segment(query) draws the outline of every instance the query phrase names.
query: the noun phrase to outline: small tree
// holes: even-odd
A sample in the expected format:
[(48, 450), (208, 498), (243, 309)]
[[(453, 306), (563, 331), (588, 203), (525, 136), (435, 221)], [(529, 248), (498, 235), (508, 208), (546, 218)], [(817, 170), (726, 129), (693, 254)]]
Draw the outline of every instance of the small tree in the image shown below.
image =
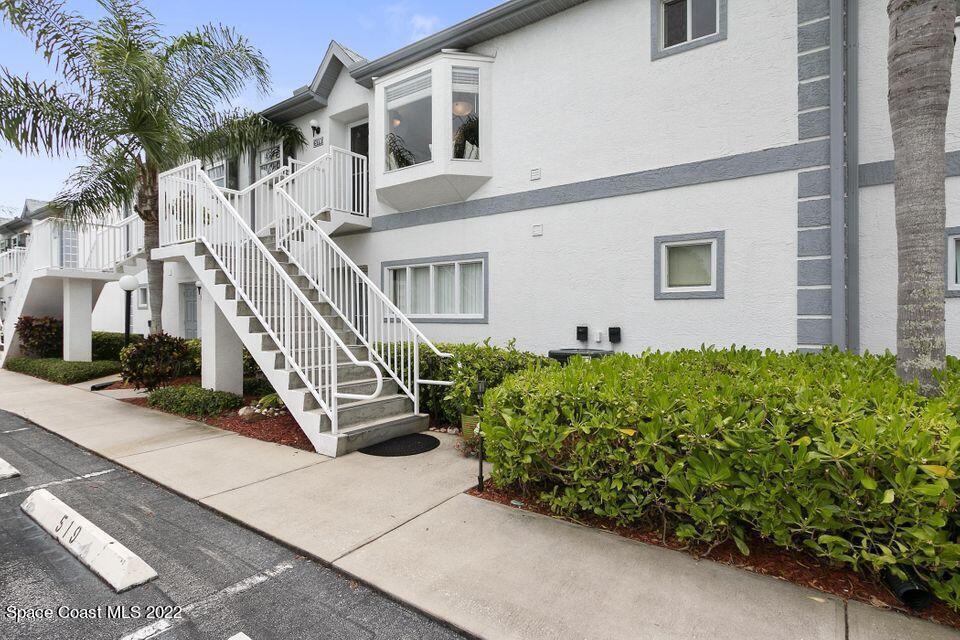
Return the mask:
[(136, 0), (99, 0), (106, 14), (95, 22), (65, 9), (58, 0), (0, 0), (0, 13), (6, 22), (35, 42), (36, 50), (53, 66), (62, 80), (37, 83), (0, 67), (0, 135), (18, 151), (54, 155), (83, 154), (90, 162), (76, 169), (54, 201), (55, 206), (79, 219), (101, 216), (113, 208), (133, 202), (135, 211), (144, 220), (153, 333), (162, 331), (162, 263), (152, 259), (148, 252), (159, 245), (159, 173), (193, 157), (208, 158), (216, 154), (234, 155), (269, 141), (282, 140), (290, 147), (305, 143), (300, 130), (292, 125), (277, 125), (254, 113), (228, 109), (229, 103), (252, 82), (264, 93), (269, 87), (268, 65), (261, 52), (230, 28), (211, 24), (175, 37), (163, 36), (153, 15)]
[(940, 390), (933, 373), (945, 366), (945, 282), (944, 253), (946, 160), (945, 155), (946, 116), (950, 97), (956, 6), (953, 0), (890, 0), (887, 7), (890, 22), (888, 55), (889, 111), (895, 154), (895, 199), (898, 254), (897, 367), (899, 377), (908, 382), (918, 381), (923, 395), (936, 395)]

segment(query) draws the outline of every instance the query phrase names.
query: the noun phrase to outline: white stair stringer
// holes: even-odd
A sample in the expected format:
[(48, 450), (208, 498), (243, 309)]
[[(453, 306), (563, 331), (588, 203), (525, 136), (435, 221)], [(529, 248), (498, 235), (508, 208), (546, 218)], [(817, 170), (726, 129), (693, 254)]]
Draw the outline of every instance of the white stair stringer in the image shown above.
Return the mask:
[[(330, 456), (336, 456), (401, 435), (422, 431), (428, 427), (428, 416), (413, 414), (413, 403), (405, 396), (398, 394), (395, 382), (385, 378), (380, 396), (369, 400), (341, 400), (338, 408), (339, 430), (332, 434), (330, 421), (297, 373), (288, 366), (287, 360), (247, 304), (237, 296), (235, 288), (201, 242), (178, 245), (182, 250), (181, 255), (192, 268), (203, 289), (203, 295), (209, 295), (228, 321), (318, 453)], [(369, 394), (376, 388), (376, 382), (366, 367), (357, 366), (341, 355), (338, 364), (338, 390), (355, 394)], [(365, 348), (360, 345), (348, 345), (358, 358), (366, 359)], [(343, 339), (351, 337), (348, 330), (334, 327)], [(322, 313), (330, 311), (327, 305), (315, 302), (317, 309)], [(316, 292), (306, 293), (310, 298), (317, 299)], [(327, 321), (336, 324), (336, 319), (330, 316)], [(169, 247), (163, 254), (171, 258)]]

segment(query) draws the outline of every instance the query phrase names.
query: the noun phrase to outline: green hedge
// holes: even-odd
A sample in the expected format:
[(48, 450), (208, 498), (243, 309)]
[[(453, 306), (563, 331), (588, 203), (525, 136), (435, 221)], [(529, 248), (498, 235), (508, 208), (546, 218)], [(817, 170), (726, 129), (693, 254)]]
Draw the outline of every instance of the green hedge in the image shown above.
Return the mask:
[(26, 357), (10, 357), (6, 360), (5, 367), (9, 370), (63, 384), (73, 384), (118, 373), (121, 368), (118, 361), (69, 362), (54, 358), (37, 359)]
[(706, 349), (634, 356), (623, 355), (519, 373), (486, 394), (482, 421), (495, 482), (536, 495), (558, 513), (569, 515), (591, 513), (622, 523), (669, 527), (679, 538), (710, 544), (731, 539), (746, 553), (748, 534), (758, 535), (785, 547), (806, 549), (814, 554), (861, 569), (878, 570), (894, 565), (913, 566), (943, 599), (960, 608), (960, 575), (951, 577), (960, 562), (957, 503), (960, 438), (960, 364), (953, 358), (942, 378), (944, 396), (928, 400), (897, 380), (893, 356), (858, 356), (836, 352), (808, 354)]
[(243, 406), (244, 402), (241, 396), (227, 392), (208, 390), (195, 385), (166, 386), (153, 390), (148, 396), (148, 402), (149, 406), (165, 411), (185, 416), (195, 416), (202, 417), (218, 415), (230, 410), (237, 410)]
[(60, 358), (63, 354), (63, 320), (47, 316), (37, 317), (24, 315), (17, 319), (15, 326), (20, 345), (24, 354), (29, 357), (36, 358)]
[(452, 386), (421, 385), (421, 408), (429, 413), (442, 424), (459, 425), (461, 414), (474, 414), (477, 410), (476, 388), (479, 380), (485, 380), (488, 388), (498, 385), (507, 375), (530, 367), (552, 365), (553, 361), (536, 354), (518, 350), (512, 340), (504, 347), (492, 346), (489, 338), (482, 343), (437, 343), (437, 348), (442, 352), (451, 353), (453, 358), (441, 358), (427, 348), (420, 348), (420, 375), (421, 379), (452, 381)]
[[(120, 361), (120, 351), (124, 348), (124, 334), (113, 332), (95, 332), (92, 333), (92, 352), (94, 360), (107, 360)], [(139, 342), (143, 340), (143, 336), (135, 334), (130, 336), (131, 344)]]

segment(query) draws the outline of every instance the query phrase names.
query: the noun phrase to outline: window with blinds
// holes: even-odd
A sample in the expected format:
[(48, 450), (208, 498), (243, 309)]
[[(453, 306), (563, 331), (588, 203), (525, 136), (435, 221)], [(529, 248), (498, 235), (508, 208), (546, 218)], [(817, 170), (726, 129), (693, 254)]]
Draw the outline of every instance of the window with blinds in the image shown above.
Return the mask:
[(661, 4), (662, 19), (662, 47), (667, 48), (716, 34), (719, 30), (719, 19), (718, 0), (663, 0)]
[(467, 318), (479, 319), (484, 317), (486, 300), (484, 267), (486, 263), (481, 259), (470, 259), (388, 267), (385, 272), (387, 288), (392, 302), (403, 312), (413, 318), (427, 318), (448, 319)]
[(480, 160), (479, 121), (479, 69), (474, 67), (452, 67), (452, 76), (451, 106), (452, 114), (452, 135), (453, 159)]
[(387, 87), (384, 94), (386, 121), (385, 152), (386, 170), (390, 171), (426, 162), (432, 160), (432, 72), (429, 70)]

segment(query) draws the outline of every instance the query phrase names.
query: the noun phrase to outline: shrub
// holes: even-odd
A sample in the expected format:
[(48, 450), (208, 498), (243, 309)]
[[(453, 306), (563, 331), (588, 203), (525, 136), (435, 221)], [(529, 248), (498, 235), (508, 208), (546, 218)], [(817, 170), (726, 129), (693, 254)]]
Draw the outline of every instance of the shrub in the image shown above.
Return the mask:
[(678, 538), (712, 545), (731, 538), (747, 554), (748, 533), (861, 569), (878, 570), (896, 565), (913, 567), (954, 607), (960, 606), (960, 578), (950, 577), (960, 563), (957, 504), (960, 433), (960, 368), (954, 358), (943, 377), (944, 397), (925, 400), (914, 387), (898, 382), (893, 356), (858, 356), (837, 351), (814, 354), (705, 349), (574, 361), (567, 366), (518, 373), (487, 393), (481, 420), (496, 483), (537, 495), (557, 513), (569, 515), (590, 513), (626, 524), (669, 527)]
[(148, 396), (148, 405), (161, 410), (185, 416), (205, 417), (219, 415), (227, 411), (238, 409), (244, 405), (242, 396), (226, 392), (209, 390), (192, 384), (172, 386), (158, 388), (150, 392)]
[(21, 347), (27, 356), (35, 358), (57, 358), (62, 357), (63, 349), (63, 324), (61, 320), (46, 316), (41, 317), (21, 316), (17, 321), (15, 326)]
[(40, 359), (24, 357), (9, 357), (5, 364), (6, 369), (62, 384), (73, 384), (117, 373), (121, 369), (118, 361), (69, 362), (54, 358)]
[[(106, 360), (119, 361), (121, 352), (124, 347), (124, 334), (112, 332), (93, 332), (92, 337), (92, 352), (93, 360)], [(144, 336), (133, 334), (130, 337), (131, 344), (142, 341)]]
[[(201, 339), (196, 339), (185, 340), (189, 351), (189, 366), (184, 370), (183, 375), (201, 375), (202, 360)], [(242, 354), (243, 362), (244, 377), (253, 377), (260, 374), (260, 368), (245, 347)]]
[(545, 357), (516, 349), (514, 340), (509, 341), (506, 347), (492, 346), (489, 338), (482, 343), (440, 343), (435, 346), (442, 352), (452, 353), (453, 358), (441, 358), (427, 348), (420, 348), (420, 375), (423, 379), (452, 381), (453, 385), (448, 387), (429, 385), (421, 385), (421, 406), (443, 424), (459, 425), (460, 414), (474, 414), (477, 410), (476, 388), (479, 380), (485, 380), (488, 389), (496, 386), (509, 374), (532, 367), (553, 366), (555, 362)]
[(243, 392), (245, 396), (254, 396), (261, 397), (276, 392), (270, 383), (265, 377), (259, 376), (252, 377), (244, 377), (243, 382)]
[(183, 339), (160, 333), (148, 336), (141, 341), (124, 348), (121, 353), (121, 375), (124, 381), (138, 388), (153, 390), (168, 383), (189, 371), (191, 364), (187, 344)]

